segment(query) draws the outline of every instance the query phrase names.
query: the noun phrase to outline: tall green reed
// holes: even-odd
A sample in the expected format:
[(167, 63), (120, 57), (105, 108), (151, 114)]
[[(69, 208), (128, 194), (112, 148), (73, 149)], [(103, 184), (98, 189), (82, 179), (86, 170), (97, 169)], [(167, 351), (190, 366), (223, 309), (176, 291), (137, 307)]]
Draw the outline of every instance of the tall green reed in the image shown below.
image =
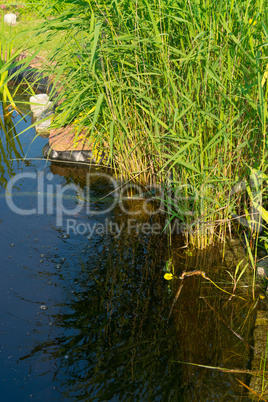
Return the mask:
[[(60, 81), (63, 89), (58, 96), (58, 103), (56, 125), (73, 124), (77, 130), (77, 136), (87, 127), (86, 139), (97, 149), (105, 150), (109, 156), (109, 163), (123, 174), (147, 183), (165, 183), (168, 175), (172, 175), (176, 199), (168, 200), (171, 207), (170, 219), (177, 217), (189, 225), (188, 241), (201, 249), (218, 239), (222, 239), (231, 214), (240, 198), (232, 195), (231, 189), (236, 182), (249, 176), (251, 168), (264, 171), (266, 167), (267, 84), (263, 81), (267, 60), (267, 11), (261, 0), (252, 3), (248, 0), (216, 1), (209, 0), (173, 1), (140, 0), (115, 2), (78, 0), (73, 4), (65, 2), (66, 10), (54, 19), (46, 22), (40, 29), (40, 33), (48, 31), (52, 37), (62, 31), (67, 33), (65, 41), (53, 54), (51, 60), (56, 63), (54, 88)], [(60, 1), (55, 1), (49, 8), (58, 6)], [(245, 212), (242, 204), (241, 213)]]
[[(12, 62), (15, 59), (16, 55), (12, 55), (12, 48), (11, 29), (10, 25), (10, 34), (8, 38), (4, 34), (4, 22), (2, 17), (1, 29), (0, 34), (0, 100), (2, 103), (5, 118), (7, 119), (10, 114), (8, 110), (9, 105), (14, 110), (18, 110), (14, 102), (8, 86), (9, 80), (10, 80), (8, 72)], [(2, 129), (4, 127), (2, 120), (1, 122)]]

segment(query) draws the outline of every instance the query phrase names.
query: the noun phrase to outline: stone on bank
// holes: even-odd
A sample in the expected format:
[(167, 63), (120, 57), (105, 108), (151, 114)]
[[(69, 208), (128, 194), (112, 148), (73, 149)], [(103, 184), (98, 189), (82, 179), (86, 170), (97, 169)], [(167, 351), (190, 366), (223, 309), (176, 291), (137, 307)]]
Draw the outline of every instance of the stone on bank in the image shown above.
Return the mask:
[(33, 114), (33, 118), (36, 122), (37, 124), (35, 125), (36, 131), (38, 134), (43, 132), (47, 132), (50, 128), (51, 124), (51, 117), (53, 113), (53, 102), (49, 101), (49, 96), (46, 94), (38, 94), (30, 97), (30, 107)]
[(38, 95), (31, 96), (30, 99), (30, 107), (32, 112), (35, 119), (40, 119), (43, 113), (46, 111), (46, 112), (50, 110), (52, 114), (53, 104), (49, 99), (49, 96), (46, 94), (36, 94)]

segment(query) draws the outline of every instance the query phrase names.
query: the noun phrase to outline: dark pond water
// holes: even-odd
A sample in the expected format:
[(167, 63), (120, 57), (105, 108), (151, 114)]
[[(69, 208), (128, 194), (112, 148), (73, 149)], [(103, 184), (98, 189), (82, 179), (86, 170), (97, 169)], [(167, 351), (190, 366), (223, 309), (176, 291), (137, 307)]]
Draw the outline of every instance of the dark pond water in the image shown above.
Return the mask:
[[(137, 231), (137, 224), (152, 223), (151, 219), (143, 215), (134, 215), (131, 231), (127, 224), (129, 218), (118, 204), (103, 214), (95, 213), (108, 209), (114, 201), (114, 197), (105, 197), (113, 188), (112, 183), (100, 173), (92, 172), (88, 183), (86, 179), (88, 168), (51, 164), (42, 159), (42, 148), (48, 140), (35, 136), (35, 129), (29, 129), (18, 137), (10, 125), (8, 137), (1, 130), (0, 169), (1, 173), (0, 190), (1, 277), (0, 286), (0, 387), (1, 401), (125, 401), (230, 401), (247, 400), (239, 380), (248, 385), (248, 375), (244, 373), (227, 373), (186, 363), (242, 370), (250, 369), (252, 321), (248, 313), (252, 303), (250, 298), (246, 301), (233, 298), (217, 289), (210, 283), (199, 277), (187, 278), (169, 320), (170, 308), (181, 281), (169, 283), (163, 279), (167, 250), (165, 236)], [(173, 257), (178, 277), (186, 265), (190, 269), (205, 269), (207, 274), (218, 283), (223, 276), (217, 250), (202, 255), (203, 261), (184, 254), (178, 242), (173, 249)], [(30, 126), (30, 117), (25, 114), (25, 122), (18, 116), (14, 118), (17, 134)], [(219, 316), (247, 341), (241, 341), (219, 317)], [(84, 199), (89, 194), (93, 203), (90, 209)], [(55, 196), (64, 188), (63, 202)], [(6, 189), (12, 192), (5, 198)], [(11, 187), (10, 178), (15, 181)]]

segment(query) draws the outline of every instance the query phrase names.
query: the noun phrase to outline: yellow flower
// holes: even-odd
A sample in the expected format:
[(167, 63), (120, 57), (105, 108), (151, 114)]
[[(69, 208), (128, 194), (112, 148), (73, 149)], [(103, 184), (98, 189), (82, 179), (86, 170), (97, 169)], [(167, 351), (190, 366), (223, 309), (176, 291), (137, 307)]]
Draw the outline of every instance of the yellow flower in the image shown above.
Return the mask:
[(171, 273), (167, 273), (164, 275), (164, 279), (168, 280), (172, 280), (173, 278), (173, 274)]
[(249, 24), (253, 26), (254, 26), (258, 23), (252, 19), (249, 19)]

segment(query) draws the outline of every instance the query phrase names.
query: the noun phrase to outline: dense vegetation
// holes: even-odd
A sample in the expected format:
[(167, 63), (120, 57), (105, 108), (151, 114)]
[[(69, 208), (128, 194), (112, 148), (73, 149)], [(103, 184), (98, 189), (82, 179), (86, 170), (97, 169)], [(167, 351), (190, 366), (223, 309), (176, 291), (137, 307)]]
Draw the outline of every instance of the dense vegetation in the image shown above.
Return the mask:
[(107, 151), (110, 163), (121, 173), (146, 183), (164, 183), (170, 179), (176, 198), (171, 203), (170, 218), (177, 217), (191, 225), (190, 241), (198, 247), (204, 247), (215, 239), (215, 235), (221, 238), (234, 211), (249, 218), (246, 200), (253, 197), (246, 184), (244, 188), (246, 195), (231, 190), (236, 183), (253, 176), (258, 177), (266, 171), (267, 147), (266, 131), (267, 103), (266, 67), (267, 63), (268, 13), (263, 1), (235, 0), (226, 1), (196, 0), (183, 1), (179, 0), (93, 1), (55, 1), (39, 9), (47, 20), (39, 29), (39, 34), (49, 31), (51, 40), (61, 32), (65, 32), (64, 40), (51, 56), (56, 89), (59, 81), (63, 89), (59, 96), (56, 125), (74, 124), (77, 128), (77, 137), (86, 126), (87, 136), (86, 141), (94, 142), (96, 148)]

